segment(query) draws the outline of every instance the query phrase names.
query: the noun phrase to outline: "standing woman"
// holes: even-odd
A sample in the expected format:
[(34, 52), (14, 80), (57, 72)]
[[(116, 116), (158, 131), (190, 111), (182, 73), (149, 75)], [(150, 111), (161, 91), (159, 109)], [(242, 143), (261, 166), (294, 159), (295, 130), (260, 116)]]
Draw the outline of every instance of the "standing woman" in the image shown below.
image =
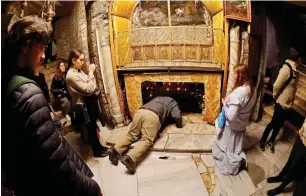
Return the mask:
[(68, 61), (68, 70), (66, 78), (67, 86), (69, 91), (72, 98), (72, 108), (73, 112), (72, 117), (72, 123), (80, 127), (85, 125), (86, 129), (87, 129), (89, 142), (92, 148), (93, 154), (96, 157), (103, 157), (107, 156), (107, 148), (101, 145), (97, 134), (97, 130), (96, 119), (90, 110), (90, 108), (87, 108), (84, 100), (84, 96), (91, 96), (95, 91), (97, 86), (96, 84), (96, 80), (93, 74), (95, 70), (95, 64), (90, 64), (88, 68), (89, 72), (87, 76), (81, 69), (84, 63), (84, 53), (79, 50), (74, 50), (69, 54)]
[(233, 92), (227, 97), (222, 99), (223, 104), (226, 118), (225, 127), (223, 128), (217, 133), (217, 137), (212, 149), (213, 156), (215, 161), (215, 164), (219, 172), (225, 175), (235, 175), (242, 169), (246, 167), (247, 160), (246, 159), (246, 155), (243, 151), (244, 137), (245, 137), (246, 129), (251, 113), (251, 111), (256, 101), (256, 97), (253, 92), (253, 86), (249, 74), (247, 66), (243, 64), (239, 64), (234, 67), (234, 71), (235, 83)]
[(57, 72), (53, 78), (51, 86), (51, 91), (55, 99), (56, 100), (60, 102), (63, 113), (67, 121), (71, 121), (71, 119), (69, 115), (68, 115), (70, 111), (70, 95), (69, 95), (67, 87), (65, 78), (66, 76), (66, 69), (65, 65), (63, 61), (61, 61), (58, 63)]

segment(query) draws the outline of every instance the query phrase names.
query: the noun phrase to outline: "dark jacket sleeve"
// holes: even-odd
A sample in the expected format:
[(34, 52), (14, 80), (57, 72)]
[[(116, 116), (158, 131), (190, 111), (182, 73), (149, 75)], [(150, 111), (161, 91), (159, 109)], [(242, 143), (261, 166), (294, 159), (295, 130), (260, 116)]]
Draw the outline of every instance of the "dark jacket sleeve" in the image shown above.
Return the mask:
[(45, 166), (46, 171), (51, 171), (50, 178), (56, 178), (60, 183), (57, 184), (65, 183), (65, 191), (69, 195), (80, 195), (95, 196), (100, 194), (100, 187), (96, 182), (75, 166), (75, 164), (71, 158), (71, 153), (74, 153), (69, 145), (60, 135), (52, 121), (49, 112), (50, 112), (45, 98), (39, 87), (32, 83), (28, 83), (19, 87), (13, 95), (18, 102), (17, 106), (14, 108), (15, 112), (21, 114), (24, 121), (24, 131), (31, 139), (35, 149), (37, 159), (39, 162), (38, 164)]
[(177, 103), (174, 100), (172, 103), (171, 115), (172, 117), (175, 121), (177, 128), (181, 128), (183, 127), (182, 124), (182, 117), (181, 112), (179, 108)]

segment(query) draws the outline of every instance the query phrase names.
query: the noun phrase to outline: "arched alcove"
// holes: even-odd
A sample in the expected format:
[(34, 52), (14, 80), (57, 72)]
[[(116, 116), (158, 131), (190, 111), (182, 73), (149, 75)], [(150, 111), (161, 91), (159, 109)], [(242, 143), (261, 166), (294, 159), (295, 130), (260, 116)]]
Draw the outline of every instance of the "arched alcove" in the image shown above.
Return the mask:
[[(124, 91), (127, 98), (127, 106), (131, 116), (142, 105), (143, 101), (141, 85), (143, 81), (154, 82), (173, 82), (176, 84), (183, 84), (187, 82), (204, 84), (205, 92), (203, 96), (203, 119), (209, 122), (213, 122), (219, 113), (220, 107), (221, 88), (223, 67), (226, 53), (223, 10), (222, 1), (169, 1), (114, 1), (110, 9), (111, 16), (110, 19), (110, 34), (112, 48), (113, 66), (119, 75), (124, 78), (125, 87)], [(170, 74), (167, 72), (171, 70), (177, 71)], [(179, 87), (175, 89), (183, 89)]]
[[(167, 66), (178, 65), (176, 62), (182, 62), (186, 66), (216, 68), (223, 69), (224, 49), (223, 12), (222, 3), (217, 1), (213, 2), (207, 1), (141, 1), (120, 1), (114, 3), (112, 9), (112, 17), (114, 37), (114, 51), (116, 54), (116, 65), (119, 67), (135, 67), (152, 66), (152, 63), (158, 62), (162, 67), (166, 62)], [(183, 62), (191, 62), (187, 64)]]

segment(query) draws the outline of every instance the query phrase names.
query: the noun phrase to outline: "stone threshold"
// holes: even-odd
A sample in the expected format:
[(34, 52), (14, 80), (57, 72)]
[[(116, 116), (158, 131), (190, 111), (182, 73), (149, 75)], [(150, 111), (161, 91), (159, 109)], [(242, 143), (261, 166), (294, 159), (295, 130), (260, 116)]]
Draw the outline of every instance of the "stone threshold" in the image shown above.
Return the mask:
[[(215, 127), (204, 122), (200, 123), (187, 123), (183, 128), (179, 129), (173, 124), (168, 125), (159, 135), (159, 136), (154, 143), (150, 150), (152, 151), (173, 152), (191, 152), (196, 153), (207, 152), (211, 152), (213, 143), (215, 139)], [(130, 125), (128, 126), (113, 130), (111, 130), (111, 134), (106, 141), (106, 144), (112, 146), (116, 144), (119, 137), (128, 133)], [(131, 146), (132, 149), (137, 143), (137, 142), (133, 144)]]

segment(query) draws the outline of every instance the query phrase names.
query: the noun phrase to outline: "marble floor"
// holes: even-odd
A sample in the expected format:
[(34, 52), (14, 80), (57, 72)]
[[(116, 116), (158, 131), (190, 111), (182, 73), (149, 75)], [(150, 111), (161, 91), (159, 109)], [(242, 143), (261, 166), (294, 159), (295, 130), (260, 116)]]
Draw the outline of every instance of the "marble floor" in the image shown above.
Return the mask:
[[(191, 141), (198, 141), (192, 135), (210, 135), (214, 136), (213, 129), (208, 125), (203, 125), (201, 122), (193, 121), (194, 126), (186, 128), (183, 133), (176, 133), (174, 128), (165, 131), (161, 134), (167, 134), (168, 138), (172, 134), (184, 134), (181, 138), (190, 136), (193, 140), (187, 140), (185, 144), (181, 141), (174, 145), (180, 150), (166, 150), (168, 144), (161, 143), (159, 148), (152, 148), (147, 154), (144, 159), (139, 165), (135, 174), (133, 175), (128, 174), (125, 167), (120, 162), (118, 166), (112, 165), (107, 158), (95, 158), (93, 157), (89, 146), (80, 139), (80, 135), (74, 132), (70, 132), (66, 133), (65, 137), (78, 154), (83, 158), (92, 170), (95, 175), (93, 179), (97, 181), (103, 191), (105, 196), (121, 196), (125, 195), (130, 196), (186, 196), (203, 196), (207, 195), (214, 196), (261, 196), (266, 195), (267, 190), (277, 186), (277, 184), (269, 184), (265, 181), (267, 177), (278, 174), (286, 162), (290, 153), (292, 146), (292, 141), (285, 138), (280, 134), (277, 139), (276, 147), (276, 151), (273, 155), (268, 149), (263, 153), (259, 148), (258, 143), (266, 124), (262, 121), (258, 123), (248, 123), (245, 146), (248, 162), (248, 170), (244, 170), (235, 176), (225, 176), (221, 174), (215, 169), (212, 155), (208, 149), (201, 149), (197, 152), (192, 150), (202, 145), (190, 145)], [(116, 134), (104, 127), (100, 127), (101, 131), (101, 143), (105, 145), (111, 143), (109, 139)], [(289, 187), (281, 196), (287, 196), (292, 195), (292, 188)], [(208, 132), (199, 134), (197, 127), (206, 127)], [(120, 130), (128, 131), (128, 127), (123, 127), (116, 130), (118, 135)], [(160, 157), (167, 157), (167, 159), (160, 159)], [(183, 148), (178, 148), (181, 146), (186, 146)], [(198, 140), (200, 144), (203, 141)], [(182, 149), (185, 149), (184, 154)], [(193, 149), (188, 151), (189, 148)]]

